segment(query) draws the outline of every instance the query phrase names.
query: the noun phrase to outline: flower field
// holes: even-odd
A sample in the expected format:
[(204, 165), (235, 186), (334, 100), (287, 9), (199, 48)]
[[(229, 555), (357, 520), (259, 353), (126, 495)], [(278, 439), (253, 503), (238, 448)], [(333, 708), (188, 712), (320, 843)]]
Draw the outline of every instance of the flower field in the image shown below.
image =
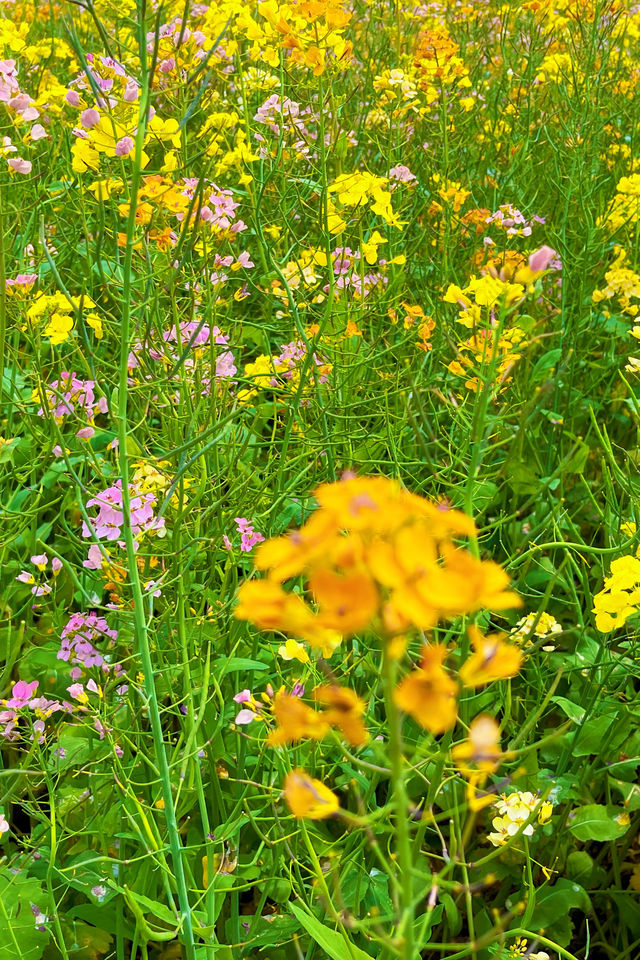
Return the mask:
[(639, 960), (640, 951), (640, 5), (626, 0), (216, 0), (0, 0), (0, 960)]

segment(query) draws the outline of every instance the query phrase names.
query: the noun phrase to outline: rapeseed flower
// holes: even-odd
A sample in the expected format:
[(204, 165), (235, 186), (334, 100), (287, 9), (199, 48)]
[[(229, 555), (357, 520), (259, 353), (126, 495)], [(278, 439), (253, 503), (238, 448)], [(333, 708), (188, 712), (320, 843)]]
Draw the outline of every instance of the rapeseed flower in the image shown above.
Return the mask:
[(325, 819), (336, 814), (339, 809), (339, 802), (337, 796), (320, 781), (309, 776), (303, 769), (297, 768), (289, 773), (285, 779), (284, 786), (284, 794), (285, 800), (294, 817), (298, 818), (319, 819)]

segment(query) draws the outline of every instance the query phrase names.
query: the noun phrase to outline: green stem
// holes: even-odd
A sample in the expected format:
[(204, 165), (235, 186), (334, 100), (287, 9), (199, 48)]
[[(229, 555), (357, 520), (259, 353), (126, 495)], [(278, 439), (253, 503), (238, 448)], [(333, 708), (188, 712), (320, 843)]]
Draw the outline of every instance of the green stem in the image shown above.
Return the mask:
[(396, 852), (400, 869), (401, 901), (402, 912), (397, 927), (397, 933), (402, 938), (401, 955), (406, 960), (413, 960), (413, 924), (414, 916), (412, 870), (412, 854), (408, 815), (408, 800), (405, 783), (403, 759), (402, 718), (394, 700), (397, 666), (396, 662), (385, 649), (383, 656), (382, 672), (385, 704), (389, 733), (389, 748), (393, 797)]
[(132, 266), (137, 198), (141, 177), (141, 160), (148, 118), (150, 81), (147, 68), (144, 34), (144, 0), (138, 13), (139, 37), (142, 79), (139, 111), (126, 232), (126, 242), (123, 269), (123, 286), (117, 419), (119, 450), (119, 464), (122, 483), (123, 529), (134, 609), (135, 640), (144, 678), (144, 691), (147, 703), (155, 754), (160, 776), (165, 820), (179, 906), (183, 945), (185, 949), (186, 960), (196, 960), (191, 913), (182, 856), (182, 846), (177, 823), (171, 787), (170, 773), (154, 677), (154, 666), (151, 654), (147, 619), (145, 613), (143, 592), (137, 563), (135, 538), (132, 531), (129, 487), (130, 469), (128, 449), (128, 361), (131, 333)]

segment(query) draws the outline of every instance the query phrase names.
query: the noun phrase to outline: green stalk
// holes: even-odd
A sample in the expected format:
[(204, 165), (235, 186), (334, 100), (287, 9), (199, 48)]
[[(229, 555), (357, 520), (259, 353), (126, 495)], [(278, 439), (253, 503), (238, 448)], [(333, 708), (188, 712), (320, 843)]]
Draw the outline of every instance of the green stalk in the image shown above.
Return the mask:
[(123, 529), (134, 609), (134, 635), (144, 677), (144, 691), (147, 703), (155, 754), (160, 776), (165, 820), (179, 906), (186, 960), (196, 960), (191, 913), (182, 856), (182, 846), (177, 823), (171, 787), (170, 773), (154, 677), (154, 667), (150, 648), (148, 627), (132, 529), (129, 487), (130, 469), (128, 449), (128, 361), (131, 333), (132, 260), (133, 256), (136, 206), (141, 176), (141, 157), (143, 149), (149, 108), (149, 93), (151, 80), (148, 74), (144, 38), (145, 4), (143, 0), (138, 10), (140, 60), (142, 81), (126, 232), (126, 242), (123, 269), (123, 287), (117, 421), (119, 449), (119, 464), (122, 483)]
[(397, 664), (385, 648), (383, 655), (382, 673), (385, 707), (389, 731), (389, 748), (394, 812), (394, 822), (396, 850), (400, 872), (401, 900), (401, 914), (397, 928), (398, 935), (402, 937), (401, 956), (406, 960), (413, 960), (413, 925), (414, 915), (412, 869), (412, 854), (408, 815), (408, 800), (404, 778), (403, 757), (402, 720), (394, 699), (394, 693), (396, 682)]

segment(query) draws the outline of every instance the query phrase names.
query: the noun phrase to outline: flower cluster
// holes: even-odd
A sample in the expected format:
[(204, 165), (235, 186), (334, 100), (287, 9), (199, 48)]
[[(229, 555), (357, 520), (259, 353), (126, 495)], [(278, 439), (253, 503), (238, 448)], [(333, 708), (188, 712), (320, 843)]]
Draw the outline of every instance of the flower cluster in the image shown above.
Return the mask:
[[(103, 654), (97, 649), (96, 644), (102, 642), (107, 641), (107, 649), (112, 649), (117, 640), (118, 632), (109, 628), (105, 619), (94, 613), (79, 613), (73, 614), (67, 622), (61, 633), (61, 645), (56, 658), (85, 668), (100, 667), (104, 673), (109, 673), (111, 666)], [(116, 664), (116, 675), (122, 669)], [(72, 678), (77, 680), (77, 676), (72, 672)]]
[(494, 804), (499, 814), (491, 821), (494, 831), (488, 835), (488, 839), (496, 847), (505, 845), (509, 840), (517, 835), (529, 837), (535, 833), (536, 825), (532, 815), (540, 826), (548, 822), (552, 814), (553, 808), (551, 803), (530, 792), (516, 792), (503, 796)]
[[(46, 581), (40, 582), (36, 579), (36, 575), (28, 570), (24, 570), (15, 578), (20, 582), (31, 586), (31, 593), (37, 597), (48, 595), (52, 592), (52, 587), (50, 583)], [(41, 554), (30, 557), (32, 564), (40, 575), (46, 571), (49, 561), (47, 554)], [(62, 561), (57, 557), (53, 557), (51, 561), (51, 565), (53, 577), (56, 578), (63, 566)]]
[[(408, 628), (429, 629), (439, 622), (486, 607), (499, 611), (518, 604), (517, 596), (508, 590), (509, 578), (497, 564), (479, 559), (455, 543), (456, 538), (475, 535), (475, 528), (471, 519), (443, 504), (431, 503), (402, 489), (397, 482), (381, 477), (359, 478), (347, 474), (339, 483), (321, 485), (314, 493), (320, 507), (299, 531), (267, 541), (256, 550), (255, 566), (269, 577), (241, 585), (236, 617), (252, 621), (264, 629), (278, 630), (308, 640), (312, 645), (329, 652), (343, 636), (351, 636), (377, 622), (388, 634), (399, 634)], [(282, 582), (304, 574), (316, 608), (309, 606), (299, 594), (286, 592)]]
[[(83, 521), (81, 534), (86, 538), (95, 537), (99, 540), (116, 541), (121, 537), (124, 524), (122, 483), (119, 479), (115, 484), (88, 500), (86, 506), (99, 508), (97, 514), (90, 519), (90, 525)], [(165, 521), (163, 517), (157, 518), (154, 509), (157, 502), (157, 496), (151, 492), (142, 492), (133, 484), (129, 484), (130, 524), (134, 538), (138, 540), (145, 535), (163, 536), (165, 531)], [(99, 556), (101, 551), (96, 547)]]
[[(94, 380), (83, 380), (77, 377), (76, 372), (63, 371), (58, 379), (52, 381), (45, 387), (44, 398), (49, 412), (60, 425), (66, 416), (75, 416), (93, 423), (95, 416), (100, 413), (105, 414), (109, 411), (107, 399), (103, 396), (96, 398), (95, 392), (96, 384)], [(40, 392), (36, 389), (33, 394), (33, 400), (40, 400)], [(45, 416), (45, 409), (41, 406), (38, 412), (39, 416)]]
[(13, 684), (11, 695), (8, 699), (0, 700), (0, 717), (1, 735), (10, 740), (17, 740), (19, 736), (18, 726), (21, 719), (25, 719), (32, 729), (31, 739), (36, 738), (42, 743), (44, 739), (45, 722), (49, 717), (58, 712), (69, 714), (73, 712), (73, 706), (66, 701), (50, 700), (43, 696), (35, 696), (36, 692), (39, 686), (39, 681), (28, 682), (21, 680)]
[(597, 629), (602, 632), (610, 632), (623, 626), (629, 618), (635, 615), (640, 608), (640, 558), (633, 554), (615, 559), (611, 564), (609, 576), (605, 578), (604, 587), (594, 598), (593, 612)]

